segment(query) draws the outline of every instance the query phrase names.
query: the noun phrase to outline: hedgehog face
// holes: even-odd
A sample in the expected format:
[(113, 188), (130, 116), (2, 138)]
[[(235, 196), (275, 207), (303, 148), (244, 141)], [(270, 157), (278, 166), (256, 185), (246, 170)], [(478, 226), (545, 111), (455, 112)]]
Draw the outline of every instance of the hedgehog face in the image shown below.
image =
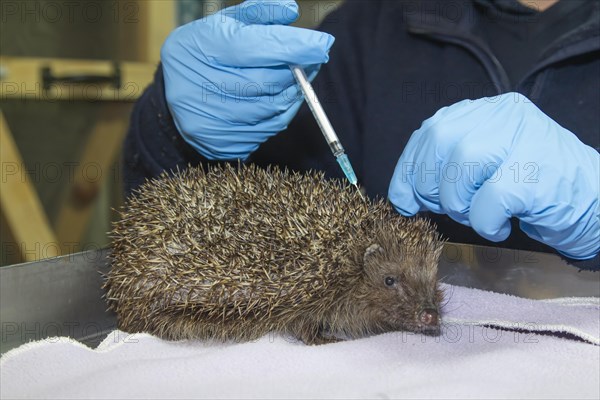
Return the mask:
[(382, 240), (378, 243), (373, 243), (366, 248), (363, 259), (364, 271), (363, 288), (362, 292), (366, 301), (364, 309), (366, 313), (363, 317), (369, 327), (376, 327), (375, 331), (381, 331), (406, 330), (436, 335), (440, 333), (440, 318), (439, 314), (440, 304), (443, 298), (443, 294), (439, 288), (437, 278), (437, 257), (435, 252), (414, 252), (414, 243), (405, 243), (399, 241)]

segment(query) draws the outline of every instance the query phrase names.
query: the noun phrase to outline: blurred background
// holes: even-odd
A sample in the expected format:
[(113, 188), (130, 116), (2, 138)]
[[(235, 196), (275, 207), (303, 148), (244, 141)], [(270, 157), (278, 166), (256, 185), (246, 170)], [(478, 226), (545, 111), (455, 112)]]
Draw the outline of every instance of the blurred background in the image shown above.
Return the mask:
[[(0, 4), (0, 139), (1, 159), (0, 202), (1, 226), (0, 266), (104, 247), (109, 244), (108, 232), (123, 198), (121, 187), (120, 149), (127, 127), (129, 114), (134, 103), (151, 80), (159, 59), (160, 48), (168, 33), (177, 26), (209, 14), (240, 1), (162, 0), (75, 1), (63, 2), (39, 0), (3, 0)], [(340, 0), (299, 0), (301, 18), (294, 25), (313, 29), (330, 12), (340, 5)]]

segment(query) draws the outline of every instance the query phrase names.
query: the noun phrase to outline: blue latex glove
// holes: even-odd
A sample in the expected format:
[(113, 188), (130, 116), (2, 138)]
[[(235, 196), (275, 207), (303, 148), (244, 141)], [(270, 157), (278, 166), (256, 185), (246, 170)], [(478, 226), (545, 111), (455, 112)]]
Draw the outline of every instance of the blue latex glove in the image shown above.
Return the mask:
[(581, 142), (574, 134), (560, 126), (541, 111), (529, 100), (520, 94), (509, 93), (497, 97), (463, 101), (441, 109), (414, 132), (399, 160), (389, 188), (389, 199), (400, 214), (410, 216), (423, 209), (447, 214), (453, 219), (472, 228), (482, 236), (493, 241), (501, 241), (509, 236), (511, 228), (509, 218), (513, 216), (520, 218), (520, 227), (530, 237), (553, 247), (566, 256), (575, 259), (589, 259), (600, 252), (599, 196), (600, 192), (600, 156), (597, 151)]
[(189, 23), (174, 30), (160, 49), (167, 101), (177, 127), (183, 138), (201, 154), (210, 159), (244, 159), (268, 138), (285, 129), (299, 109), (303, 99), (288, 65), (293, 64), (304, 65), (310, 80), (314, 78), (321, 63), (328, 62), (328, 52), (334, 40), (332, 35), (316, 31), (287, 26), (298, 18), (298, 5), (293, 1), (258, 1), (254, 0), (222, 10), (211, 16)]

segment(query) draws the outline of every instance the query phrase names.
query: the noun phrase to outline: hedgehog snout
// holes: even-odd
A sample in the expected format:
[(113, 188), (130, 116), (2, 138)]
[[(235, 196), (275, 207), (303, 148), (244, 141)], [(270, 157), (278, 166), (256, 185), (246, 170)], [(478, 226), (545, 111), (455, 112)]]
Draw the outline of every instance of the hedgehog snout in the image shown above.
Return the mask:
[(424, 334), (439, 335), (440, 333), (440, 320), (438, 311), (433, 308), (427, 307), (422, 309), (419, 313), (417, 317), (418, 321), (417, 324), (421, 332), (426, 333)]
[(420, 312), (419, 317), (419, 322), (424, 326), (434, 326), (438, 325), (439, 318), (438, 317), (438, 313), (435, 309), (431, 308), (425, 308)]

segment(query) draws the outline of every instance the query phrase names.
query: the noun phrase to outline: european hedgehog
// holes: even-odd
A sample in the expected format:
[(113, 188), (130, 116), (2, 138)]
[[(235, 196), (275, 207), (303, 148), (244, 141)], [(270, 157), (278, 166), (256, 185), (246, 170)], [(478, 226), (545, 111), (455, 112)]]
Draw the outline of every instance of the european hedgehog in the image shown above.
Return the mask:
[(442, 242), (434, 227), (425, 219), (409, 219), (399, 215), (382, 199), (366, 200), (351, 186), (338, 180), (328, 180), (319, 172), (300, 174), (273, 167), (263, 169), (253, 166), (226, 166), (205, 169), (198, 167), (148, 181), (127, 201), (112, 231), (112, 264), (104, 286), (109, 307), (117, 313), (119, 328), (129, 332), (149, 332), (165, 339), (208, 339), (241, 341), (254, 340), (270, 332), (293, 336), (310, 345), (398, 330), (440, 334), (439, 306), (443, 296), (436, 277)]

